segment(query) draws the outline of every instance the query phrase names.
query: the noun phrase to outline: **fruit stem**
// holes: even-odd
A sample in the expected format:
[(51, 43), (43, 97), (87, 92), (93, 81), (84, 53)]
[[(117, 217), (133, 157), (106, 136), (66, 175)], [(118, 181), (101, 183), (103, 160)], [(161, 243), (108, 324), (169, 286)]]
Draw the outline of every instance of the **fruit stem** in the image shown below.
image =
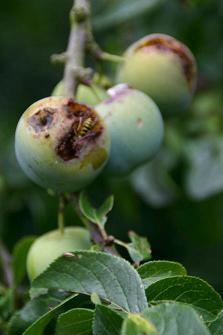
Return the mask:
[(99, 103), (101, 99), (100, 98), (100, 97), (97, 92), (97, 90), (96, 90), (94, 85), (89, 85), (89, 87), (94, 95), (98, 102)]
[(88, 33), (87, 37), (86, 46), (88, 50), (96, 60), (107, 61), (118, 63), (122, 62), (126, 59), (124, 57), (108, 53), (102, 50), (95, 40), (91, 29), (88, 29)]
[(64, 215), (65, 205), (65, 201), (64, 196), (60, 196), (59, 198), (58, 215), (58, 228), (61, 234), (64, 234)]
[(64, 83), (64, 91), (66, 96), (73, 97), (77, 87), (80, 75), (80, 72), (83, 68), (85, 52), (86, 39), (87, 37), (88, 23), (90, 11), (90, 5), (89, 0), (74, 0), (73, 6), (70, 12), (70, 17), (71, 27), (69, 39), (67, 49), (65, 53), (65, 64), (63, 81)]
[(112, 54), (106, 52), (102, 52), (98, 55), (98, 59), (105, 61), (115, 62), (116, 63), (120, 63), (124, 62), (125, 58), (124, 60), (124, 57)]

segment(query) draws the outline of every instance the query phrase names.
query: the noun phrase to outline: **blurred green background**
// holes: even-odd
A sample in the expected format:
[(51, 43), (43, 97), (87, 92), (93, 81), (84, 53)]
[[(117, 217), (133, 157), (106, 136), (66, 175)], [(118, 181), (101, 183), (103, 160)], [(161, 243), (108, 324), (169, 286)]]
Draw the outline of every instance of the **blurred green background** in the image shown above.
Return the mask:
[[(108, 223), (108, 231), (125, 240), (129, 229), (147, 236), (152, 246), (154, 259), (178, 260), (186, 266), (190, 274), (202, 276), (223, 293), (223, 135), (223, 2), (219, 0), (182, 1), (148, 0), (92, 0), (94, 32), (97, 40), (106, 51), (121, 54), (129, 44), (148, 33), (159, 32), (170, 34), (187, 44), (197, 59), (199, 76), (197, 92), (190, 108), (183, 114), (165, 120), (166, 134), (163, 147), (153, 162), (137, 171), (129, 178), (121, 181), (115, 180), (108, 180), (105, 176), (98, 179), (90, 189), (89, 193), (97, 204), (103, 197), (111, 193), (115, 194), (115, 206)], [(0, 103), (0, 227), (1, 238), (10, 251), (19, 238), (28, 234), (40, 234), (56, 227), (57, 211), (57, 199), (51, 196), (28, 180), (17, 165), (14, 152), (14, 135), (16, 124), (20, 115), (31, 103), (50, 94), (62, 75), (63, 67), (51, 65), (49, 59), (51, 54), (63, 51), (66, 47), (69, 29), (68, 15), (72, 0), (41, 0), (35, 1), (2, 1), (0, 15), (0, 39), (1, 43), (0, 62), (1, 66)], [(80, 223), (70, 207), (66, 212), (66, 221), (68, 225)], [(115, 64), (103, 64), (103, 71), (114, 77)]]

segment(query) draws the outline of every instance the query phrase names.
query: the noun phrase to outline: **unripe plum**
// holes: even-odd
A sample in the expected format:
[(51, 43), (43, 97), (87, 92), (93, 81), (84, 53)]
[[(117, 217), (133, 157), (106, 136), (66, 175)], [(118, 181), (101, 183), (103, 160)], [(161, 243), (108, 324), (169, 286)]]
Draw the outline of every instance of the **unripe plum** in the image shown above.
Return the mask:
[[(79, 84), (77, 88), (77, 91), (75, 97), (75, 101), (82, 103), (84, 103), (91, 106), (94, 106), (108, 96), (105, 90), (101, 87), (99, 85), (93, 84), (91, 86), (87, 86), (83, 84)], [(64, 86), (63, 81), (60, 81), (55, 87), (52, 93), (52, 96), (64, 96)]]
[(93, 181), (103, 168), (107, 160), (109, 154), (110, 142), (109, 136), (103, 121), (96, 111), (86, 105), (78, 103), (71, 99), (66, 97), (48, 97), (36, 102), (27, 109), (21, 117), (16, 130), (15, 145), (17, 159), (23, 170), (33, 181), (43, 187), (51, 189), (59, 193), (64, 192), (78, 191)]
[(171, 114), (184, 110), (189, 104), (193, 96), (196, 84), (196, 63), (194, 57), (189, 49), (182, 43), (170, 36), (163, 34), (150, 34), (139, 40), (130, 46), (124, 54), (125, 60), (119, 70), (118, 77), (118, 82), (125, 82), (142, 91), (149, 95), (158, 105), (162, 113)]
[(44, 271), (55, 259), (59, 257), (63, 254), (67, 252), (71, 252), (76, 250), (89, 249), (91, 247), (89, 231), (81, 227), (66, 227), (63, 233), (58, 230), (51, 231), (37, 238), (32, 245), (28, 253), (27, 258), (27, 272), (30, 280), (32, 280)]
[(114, 175), (123, 175), (127, 174), (140, 165), (150, 160), (158, 150), (162, 141), (163, 135), (163, 122), (161, 114), (157, 106), (149, 96), (135, 89), (129, 88), (126, 84), (121, 84), (111, 88), (108, 92), (112, 95), (107, 99), (94, 107), (104, 119), (109, 131), (111, 139), (111, 151), (107, 166), (107, 170)]

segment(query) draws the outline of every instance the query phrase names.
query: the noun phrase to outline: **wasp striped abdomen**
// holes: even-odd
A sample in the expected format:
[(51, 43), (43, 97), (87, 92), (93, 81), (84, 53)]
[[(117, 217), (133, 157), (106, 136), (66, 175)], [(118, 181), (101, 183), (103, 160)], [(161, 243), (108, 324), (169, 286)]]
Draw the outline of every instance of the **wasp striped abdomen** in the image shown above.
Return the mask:
[(91, 119), (93, 118), (88, 117), (90, 118), (85, 119), (79, 128), (79, 132), (78, 130), (79, 136), (83, 136), (93, 128), (95, 122)]

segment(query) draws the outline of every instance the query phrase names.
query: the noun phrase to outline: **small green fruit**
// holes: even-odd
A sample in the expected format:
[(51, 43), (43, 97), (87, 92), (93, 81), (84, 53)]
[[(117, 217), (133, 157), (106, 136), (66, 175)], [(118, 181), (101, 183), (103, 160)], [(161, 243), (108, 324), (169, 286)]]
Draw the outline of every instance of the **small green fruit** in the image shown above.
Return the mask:
[(110, 142), (108, 133), (104, 124), (97, 112), (90, 107), (86, 105), (78, 103), (69, 98), (63, 97), (49, 97), (38, 101), (29, 107), (24, 113), (20, 119), (16, 130), (15, 145), (17, 159), (25, 173), (35, 182), (43, 187), (51, 189), (57, 192), (63, 192), (78, 191), (93, 181), (103, 168), (107, 160), (109, 153)]
[(196, 84), (196, 62), (190, 50), (182, 43), (170, 36), (163, 34), (151, 34), (139, 40), (129, 47), (125, 53), (125, 60), (119, 71), (118, 78), (118, 82), (125, 82), (137, 89), (141, 90), (150, 96), (158, 105), (162, 113), (172, 113), (184, 110), (189, 104), (192, 98)]
[(89, 232), (85, 229), (80, 227), (66, 227), (63, 233), (58, 230), (51, 231), (41, 236), (35, 240), (30, 249), (28, 253), (27, 260), (27, 270), (30, 280), (32, 280), (44, 271), (54, 260), (62, 255), (67, 252), (71, 252), (79, 249), (90, 249), (91, 245)]
[(163, 122), (160, 111), (152, 99), (145, 94), (137, 90), (129, 88), (126, 84), (121, 84), (114, 87), (108, 91), (111, 95), (110, 97), (96, 106), (95, 107), (98, 112), (103, 118), (109, 130), (111, 141), (111, 151), (107, 167), (110, 173), (116, 175), (123, 175), (128, 173), (138, 166), (151, 159), (159, 148), (163, 137)]
[[(101, 101), (105, 99), (108, 95), (105, 90), (101, 87), (95, 84), (92, 84), (91, 87), (81, 84), (79, 84), (77, 88), (77, 92), (75, 96), (75, 101), (82, 103), (84, 103), (91, 106), (94, 106)], [(56, 86), (52, 92), (52, 96), (64, 96), (64, 86), (62, 81), (60, 81)]]

